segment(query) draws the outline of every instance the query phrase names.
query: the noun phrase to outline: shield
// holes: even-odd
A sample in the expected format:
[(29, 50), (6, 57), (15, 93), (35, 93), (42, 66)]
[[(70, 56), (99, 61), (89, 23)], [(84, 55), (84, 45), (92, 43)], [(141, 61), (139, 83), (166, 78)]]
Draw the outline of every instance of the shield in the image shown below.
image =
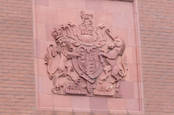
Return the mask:
[(78, 46), (77, 51), (79, 56), (75, 58), (72, 59), (73, 64), (74, 68), (79, 75), (81, 77), (87, 80), (88, 82), (93, 83), (94, 83), (97, 77), (102, 73), (103, 69), (99, 56), (99, 49), (97, 47), (93, 46), (87, 46), (83, 45), (79, 47)]

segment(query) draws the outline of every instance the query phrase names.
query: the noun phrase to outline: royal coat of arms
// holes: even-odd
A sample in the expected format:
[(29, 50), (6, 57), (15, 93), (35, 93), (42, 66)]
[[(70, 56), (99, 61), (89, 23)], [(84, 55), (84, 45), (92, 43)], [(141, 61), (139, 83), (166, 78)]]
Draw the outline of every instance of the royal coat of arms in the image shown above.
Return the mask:
[(125, 50), (125, 44), (123, 40), (119, 39), (119, 36), (114, 36), (108, 28), (103, 25), (95, 27), (93, 23), (93, 15), (81, 11), (80, 15), (82, 22), (80, 25), (76, 25), (69, 23), (65, 25), (60, 25), (52, 32), (52, 36), (55, 40), (55, 44), (50, 44), (47, 49), (47, 52), (45, 56), (45, 63), (47, 67), (47, 71), (49, 78), (53, 83), (53, 87), (51, 91), (55, 94), (70, 95), (75, 95), (98, 96), (106, 96), (119, 97), (119, 92), (120, 82), (126, 75), (127, 71), (126, 64), (123, 59), (123, 57)]

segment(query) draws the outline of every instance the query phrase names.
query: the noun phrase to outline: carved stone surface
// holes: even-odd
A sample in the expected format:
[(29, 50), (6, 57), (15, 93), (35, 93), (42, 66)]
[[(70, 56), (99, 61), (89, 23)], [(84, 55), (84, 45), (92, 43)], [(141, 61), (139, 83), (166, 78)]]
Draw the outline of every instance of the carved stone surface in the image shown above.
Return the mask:
[(119, 39), (119, 36), (114, 36), (111, 32), (107, 27), (103, 25), (99, 26), (94, 26), (93, 21), (94, 16), (83, 11), (81, 11), (80, 15), (82, 22), (80, 25), (76, 25), (69, 23), (65, 25), (59, 25), (51, 34), (55, 41), (55, 44), (50, 44), (47, 49), (47, 52), (45, 56), (45, 63), (47, 67), (47, 71), (49, 78), (53, 84), (52, 93), (57, 94), (61, 94), (65, 95), (69, 94), (74, 95), (101, 96), (119, 97), (119, 92), (120, 82), (126, 76), (127, 70), (126, 63), (123, 59), (123, 55), (125, 50), (125, 44), (123, 40)]

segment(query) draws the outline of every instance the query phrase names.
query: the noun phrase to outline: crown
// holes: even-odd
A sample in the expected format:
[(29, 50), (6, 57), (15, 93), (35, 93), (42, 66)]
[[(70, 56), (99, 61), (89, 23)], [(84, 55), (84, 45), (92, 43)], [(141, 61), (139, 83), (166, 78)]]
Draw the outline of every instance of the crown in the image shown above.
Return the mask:
[(80, 14), (82, 20), (92, 20), (93, 19), (93, 15), (88, 13), (86, 13), (83, 11), (81, 11)]
[(83, 10), (82, 12), (81, 10), (80, 15), (82, 22), (80, 25), (81, 33), (81, 35), (88, 35), (92, 36), (93, 34), (94, 29), (93, 24), (93, 20), (92, 22), (93, 18), (93, 15), (91, 14), (85, 13)]

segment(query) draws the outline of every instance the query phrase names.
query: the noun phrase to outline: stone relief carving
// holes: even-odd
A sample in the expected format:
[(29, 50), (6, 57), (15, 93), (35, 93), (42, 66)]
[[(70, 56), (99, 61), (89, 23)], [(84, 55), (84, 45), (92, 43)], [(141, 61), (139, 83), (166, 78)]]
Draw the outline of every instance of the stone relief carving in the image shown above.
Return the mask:
[(52, 92), (55, 94), (69, 94), (73, 95), (102, 96), (106, 96), (119, 97), (120, 81), (125, 77), (127, 72), (126, 63), (123, 58), (124, 58), (125, 48), (125, 44), (123, 40), (119, 39), (119, 36), (114, 36), (108, 28), (103, 25), (95, 27), (93, 23), (93, 14), (88, 14), (83, 11), (82, 10), (80, 14), (82, 22), (80, 25), (76, 25), (69, 23), (65, 25), (60, 25), (52, 32), (52, 36), (55, 40), (55, 44), (50, 44), (47, 49), (47, 52), (45, 56), (45, 63), (47, 67), (47, 71), (49, 78), (53, 83), (53, 87)]

